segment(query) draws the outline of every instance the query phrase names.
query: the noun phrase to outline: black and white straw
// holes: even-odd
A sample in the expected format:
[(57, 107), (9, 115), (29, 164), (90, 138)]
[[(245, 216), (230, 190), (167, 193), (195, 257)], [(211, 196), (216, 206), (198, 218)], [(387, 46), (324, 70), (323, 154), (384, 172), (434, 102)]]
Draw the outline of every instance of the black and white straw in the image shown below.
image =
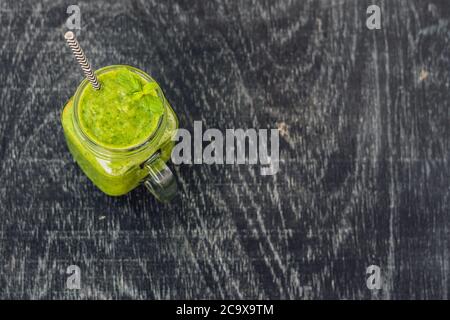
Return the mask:
[(71, 31), (65, 32), (65, 38), (73, 53), (76, 59), (80, 65), (86, 77), (92, 85), (94, 89), (98, 90), (100, 89), (100, 85), (97, 78), (88, 62), (84, 53), (75, 37), (75, 34)]

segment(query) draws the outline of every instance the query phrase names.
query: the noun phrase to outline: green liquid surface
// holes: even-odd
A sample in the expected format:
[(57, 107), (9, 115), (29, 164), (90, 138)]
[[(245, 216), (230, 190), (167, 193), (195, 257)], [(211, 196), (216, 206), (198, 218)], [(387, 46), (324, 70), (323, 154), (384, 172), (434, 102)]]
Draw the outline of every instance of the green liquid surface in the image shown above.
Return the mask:
[(98, 79), (101, 85), (100, 90), (96, 90), (91, 86), (86, 86), (81, 95), (78, 112), (80, 125), (84, 133), (92, 140), (100, 145), (112, 148), (129, 148), (143, 143), (155, 132), (164, 109), (163, 104), (157, 93), (158, 86), (156, 82), (149, 82), (139, 75), (125, 68), (119, 68), (99, 75)]

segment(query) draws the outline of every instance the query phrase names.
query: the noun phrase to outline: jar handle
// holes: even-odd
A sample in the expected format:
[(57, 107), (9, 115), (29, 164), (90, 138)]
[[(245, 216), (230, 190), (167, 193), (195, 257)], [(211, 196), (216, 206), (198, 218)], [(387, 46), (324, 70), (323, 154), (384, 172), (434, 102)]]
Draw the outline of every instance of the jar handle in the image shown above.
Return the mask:
[(177, 191), (177, 185), (176, 180), (172, 172), (168, 167), (164, 161), (160, 158), (160, 154), (159, 152), (155, 154), (143, 164), (149, 173), (149, 175), (145, 178), (143, 182), (145, 186), (159, 201), (164, 202), (168, 202), (176, 195)]

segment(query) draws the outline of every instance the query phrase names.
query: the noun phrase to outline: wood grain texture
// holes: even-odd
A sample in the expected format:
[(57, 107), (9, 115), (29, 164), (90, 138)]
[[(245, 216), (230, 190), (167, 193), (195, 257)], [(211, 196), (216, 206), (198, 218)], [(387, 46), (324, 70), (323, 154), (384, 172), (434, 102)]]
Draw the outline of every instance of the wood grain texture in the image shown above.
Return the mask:
[[(158, 204), (142, 187), (121, 198), (108, 197), (95, 188), (76, 166), (66, 147), (59, 118), (62, 107), (83, 77), (63, 39), (68, 1), (6, 1), (0, 1), (0, 298), (44, 298), (77, 299), (95, 298), (170, 299), (250, 298), (261, 299), (449, 299), (450, 201), (449, 131), (450, 9), (449, 1), (318, 1), (80, 1), (82, 28), (78, 38), (94, 68), (114, 64), (130, 64), (149, 72), (159, 81), (180, 119), (180, 125), (192, 131), (194, 120), (202, 120), (204, 128), (282, 128), (280, 172), (274, 176), (260, 176), (257, 166), (183, 165), (175, 168), (180, 188), (179, 197), (169, 205)], [(381, 267), (384, 287), (376, 292), (366, 289), (366, 267), (373, 263)], [(376, 3), (382, 8), (382, 30), (366, 29), (366, 7)], [(66, 268), (75, 263), (82, 270), (82, 290), (66, 290)]]

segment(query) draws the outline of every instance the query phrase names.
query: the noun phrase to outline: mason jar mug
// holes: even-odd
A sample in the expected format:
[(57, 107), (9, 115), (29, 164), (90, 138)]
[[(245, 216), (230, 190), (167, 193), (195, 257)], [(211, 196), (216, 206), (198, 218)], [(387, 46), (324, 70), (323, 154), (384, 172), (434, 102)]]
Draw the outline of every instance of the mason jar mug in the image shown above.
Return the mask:
[[(122, 65), (113, 65), (96, 70), (96, 74), (100, 81), (110, 73), (125, 69), (140, 77), (144, 83), (154, 83), (154, 97), (159, 100), (162, 105), (162, 111), (155, 120), (154, 129), (136, 145), (118, 147), (113, 145), (103, 143), (90, 134), (83, 125), (80, 107), (82, 98), (87, 90), (91, 90), (89, 81), (85, 79), (77, 89), (75, 94), (66, 104), (61, 115), (61, 119), (68, 148), (81, 169), (96, 186), (105, 193), (112, 196), (119, 196), (127, 193), (142, 183), (159, 201), (169, 201), (175, 194), (177, 189), (175, 179), (171, 171), (165, 164), (170, 158), (174, 143), (172, 139), (178, 127), (178, 121), (176, 116), (156, 81), (144, 72), (134, 67)], [(108, 108), (108, 101), (105, 101), (101, 108)]]

